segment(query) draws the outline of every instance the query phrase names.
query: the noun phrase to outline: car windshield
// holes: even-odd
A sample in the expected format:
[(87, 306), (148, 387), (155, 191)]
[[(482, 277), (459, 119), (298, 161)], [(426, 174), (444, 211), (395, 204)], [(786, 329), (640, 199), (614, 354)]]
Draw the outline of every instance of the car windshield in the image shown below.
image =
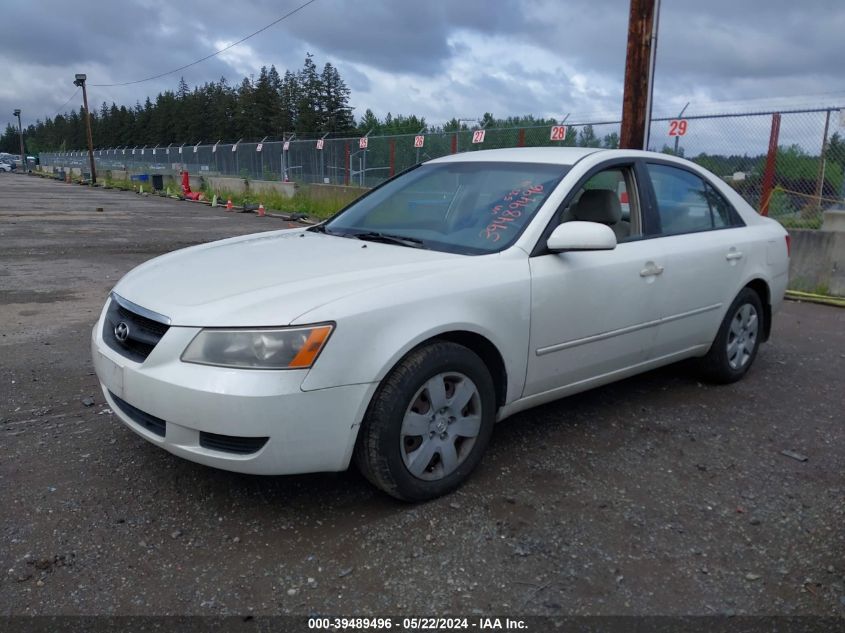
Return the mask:
[(355, 202), (319, 229), (331, 234), (392, 243), (406, 246), (474, 255), (498, 252), (512, 244), (568, 170), (569, 166), (546, 164), (491, 162), (449, 162), (422, 165), (397, 177)]

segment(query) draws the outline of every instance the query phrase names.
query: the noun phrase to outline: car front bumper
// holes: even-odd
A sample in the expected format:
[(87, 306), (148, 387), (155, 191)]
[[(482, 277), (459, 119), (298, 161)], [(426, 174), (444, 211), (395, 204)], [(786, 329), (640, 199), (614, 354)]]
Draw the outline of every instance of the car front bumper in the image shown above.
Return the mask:
[(220, 469), (252, 474), (275, 475), (344, 470), (348, 467), (360, 423), (377, 383), (357, 384), (303, 392), (301, 386), (308, 370), (273, 371), (232, 369), (184, 363), (178, 359), (186, 346), (198, 332), (199, 328), (171, 327), (143, 363), (132, 362), (107, 346), (102, 337), (103, 315), (92, 330), (92, 359), (106, 400), (114, 413), (125, 425), (150, 442), (180, 457)]

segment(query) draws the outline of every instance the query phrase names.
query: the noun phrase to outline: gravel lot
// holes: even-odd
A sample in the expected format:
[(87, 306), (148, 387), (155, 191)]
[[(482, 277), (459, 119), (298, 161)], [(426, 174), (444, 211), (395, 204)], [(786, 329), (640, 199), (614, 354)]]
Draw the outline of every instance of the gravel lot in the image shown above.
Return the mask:
[[(265, 479), (217, 471), (178, 459), (140, 439), (117, 421), (103, 403), (89, 358), (89, 332), (112, 284), (132, 267), (157, 254), (212, 239), (287, 226), (286, 222), (169, 200), (80, 187), (13, 174), (0, 176), (0, 614), (395, 614), (485, 613), (508, 614), (845, 614), (845, 310), (788, 302), (776, 319), (773, 336), (744, 382), (724, 388), (701, 384), (682, 366), (670, 367), (521, 414), (498, 426), (485, 461), (466, 487), (446, 498), (419, 506), (403, 505), (373, 490), (356, 472)], [(808, 457), (805, 462), (780, 454), (785, 449)]]

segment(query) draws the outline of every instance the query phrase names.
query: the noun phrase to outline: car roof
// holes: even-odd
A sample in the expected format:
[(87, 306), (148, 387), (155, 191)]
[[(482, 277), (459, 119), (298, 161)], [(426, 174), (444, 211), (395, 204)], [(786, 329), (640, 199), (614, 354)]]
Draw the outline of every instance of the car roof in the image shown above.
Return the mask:
[(518, 148), (510, 148), (470, 151), (449, 155), (433, 159), (427, 163), (464, 162), (512, 162), (543, 163), (567, 165), (572, 165), (588, 155), (601, 151), (608, 151), (598, 148), (561, 147), (522, 147)]

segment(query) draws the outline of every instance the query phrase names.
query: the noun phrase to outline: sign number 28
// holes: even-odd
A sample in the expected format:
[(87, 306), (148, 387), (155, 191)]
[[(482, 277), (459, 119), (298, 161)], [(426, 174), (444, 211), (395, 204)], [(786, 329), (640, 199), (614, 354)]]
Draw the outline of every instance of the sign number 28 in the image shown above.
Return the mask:
[(682, 136), (686, 134), (688, 127), (688, 121), (684, 119), (678, 119), (676, 120), (671, 120), (669, 127), (669, 136)]

